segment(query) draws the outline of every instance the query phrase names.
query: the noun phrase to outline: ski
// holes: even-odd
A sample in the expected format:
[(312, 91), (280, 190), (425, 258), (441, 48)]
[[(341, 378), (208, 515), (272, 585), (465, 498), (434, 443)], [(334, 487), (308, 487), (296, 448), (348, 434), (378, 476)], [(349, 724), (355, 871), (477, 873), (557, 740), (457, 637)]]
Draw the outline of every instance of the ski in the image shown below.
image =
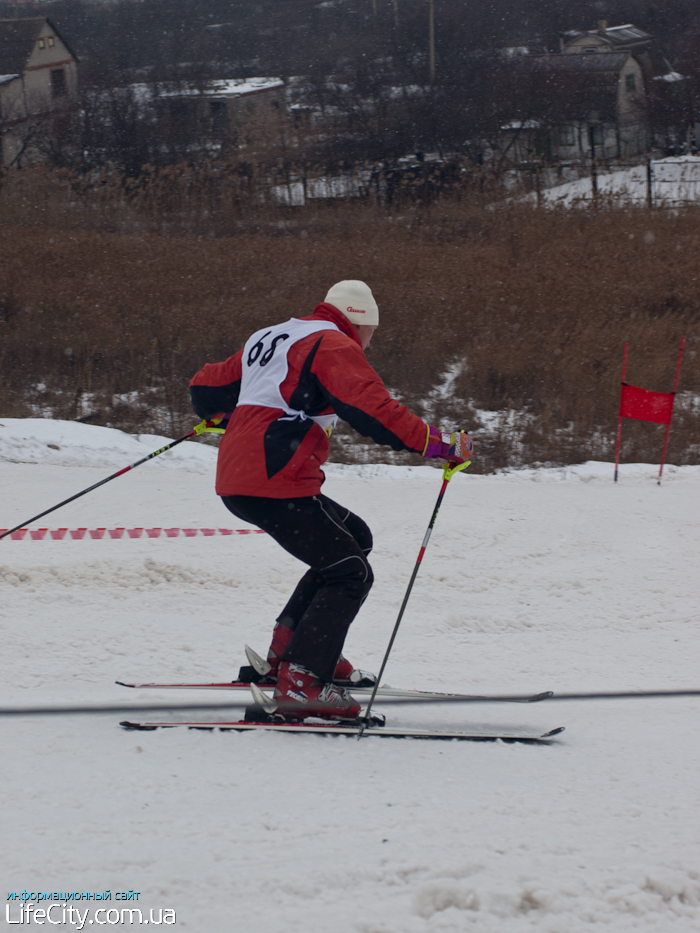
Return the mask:
[[(526, 703), (540, 702), (553, 696), (553, 691), (548, 691), (536, 694), (510, 697), (500, 696), (479, 695), (394, 688), (385, 686), (378, 689), (377, 696), (387, 699), (405, 699), (482, 701)], [(132, 683), (116, 681), (118, 685), (134, 689), (241, 690), (250, 690), (251, 681), (238, 680), (229, 682), (193, 683)], [(355, 686), (343, 683), (339, 685), (350, 690), (353, 695), (371, 695), (372, 687)], [(275, 685), (262, 682), (257, 686), (271, 690)]]
[[(209, 731), (233, 731), (240, 732), (256, 730), (262, 731), (324, 735), (358, 736), (363, 724), (332, 722), (318, 723), (298, 722), (250, 722), (246, 721), (228, 722), (141, 722), (123, 721), (119, 724), (127, 730), (144, 731), (154, 731), (158, 729), (179, 728)], [(438, 730), (383, 726), (379, 727), (369, 726), (362, 729), (362, 736), (435, 740), (498, 741), (509, 743), (547, 743), (564, 731), (564, 726), (543, 733), (533, 732), (482, 731)]]

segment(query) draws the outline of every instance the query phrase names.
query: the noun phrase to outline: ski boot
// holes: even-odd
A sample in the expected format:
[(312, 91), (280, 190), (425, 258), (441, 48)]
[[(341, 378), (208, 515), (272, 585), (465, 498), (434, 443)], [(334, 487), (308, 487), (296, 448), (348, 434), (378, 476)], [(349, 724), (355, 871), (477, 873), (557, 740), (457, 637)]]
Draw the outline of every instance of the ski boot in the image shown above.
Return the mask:
[(347, 690), (334, 684), (326, 684), (319, 680), (314, 673), (299, 665), (288, 662), (281, 662), (279, 666), (277, 682), (273, 697), (277, 710), (285, 716), (302, 719), (312, 716), (325, 719), (356, 720), (362, 711), (360, 705)]
[(249, 722), (258, 722), (298, 724), (311, 717), (343, 723), (356, 725), (361, 730), (368, 726), (379, 727), (385, 725), (385, 718), (381, 713), (362, 717), (360, 705), (346, 689), (334, 684), (323, 683), (314, 673), (303, 667), (289, 662), (280, 662), (277, 684), (272, 698), (264, 693), (260, 685), (251, 683), (250, 687), (254, 703), (246, 709), (245, 719)]
[[(245, 650), (249, 665), (240, 668), (238, 680), (265, 685), (275, 683), (281, 658), (293, 635), (293, 630), (277, 623), (273, 631), (273, 636), (266, 660), (259, 655), (253, 649), (246, 645)], [(341, 655), (336, 666), (333, 682), (341, 686), (358, 687), (373, 687), (376, 682), (376, 675), (367, 672), (355, 669), (350, 662)]]

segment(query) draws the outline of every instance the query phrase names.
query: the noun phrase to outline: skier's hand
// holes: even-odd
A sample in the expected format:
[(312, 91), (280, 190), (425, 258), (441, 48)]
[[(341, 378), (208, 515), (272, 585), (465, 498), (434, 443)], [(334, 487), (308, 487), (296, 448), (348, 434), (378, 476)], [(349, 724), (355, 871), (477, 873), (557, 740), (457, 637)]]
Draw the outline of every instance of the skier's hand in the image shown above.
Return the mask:
[(473, 454), (473, 441), (463, 430), (451, 433), (440, 432), (435, 426), (429, 424), (429, 428), (426, 446), (423, 452), (423, 457), (427, 459), (443, 459), (456, 464), (460, 464), (470, 460)]
[(221, 413), (212, 418), (206, 420), (205, 425), (201, 430), (201, 433), (218, 433), (223, 434), (225, 431), (232, 413)]

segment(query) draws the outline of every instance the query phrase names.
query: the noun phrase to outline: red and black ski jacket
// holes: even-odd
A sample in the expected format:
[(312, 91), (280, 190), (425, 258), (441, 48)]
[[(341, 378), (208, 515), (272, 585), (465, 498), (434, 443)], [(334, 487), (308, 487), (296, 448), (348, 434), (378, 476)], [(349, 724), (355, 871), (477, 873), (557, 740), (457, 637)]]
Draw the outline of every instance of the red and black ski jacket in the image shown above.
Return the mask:
[[(329, 455), (328, 425), (338, 416), (364, 436), (396, 450), (424, 451), (428, 429), (427, 424), (390, 396), (378, 374), (367, 362), (355, 327), (332, 304), (319, 304), (311, 316), (259, 331), (246, 343), (245, 347), (224, 362), (207, 365), (193, 377), (190, 386), (193, 408), (200, 418), (211, 418), (224, 412), (233, 412), (220, 444), (215, 489), (220, 496), (239, 495), (284, 498), (319, 494), (324, 477), (321, 467)], [(303, 335), (305, 329), (326, 328)]]

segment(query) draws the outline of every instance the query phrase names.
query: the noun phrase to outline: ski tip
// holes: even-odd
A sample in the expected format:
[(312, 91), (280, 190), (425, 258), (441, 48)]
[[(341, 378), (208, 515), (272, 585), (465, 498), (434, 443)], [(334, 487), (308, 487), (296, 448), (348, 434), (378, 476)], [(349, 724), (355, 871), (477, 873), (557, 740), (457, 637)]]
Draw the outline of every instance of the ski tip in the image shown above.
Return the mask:
[(554, 695), (553, 691), (546, 691), (533, 696), (530, 698), (528, 702), (539, 702), (550, 698)]
[(555, 736), (565, 731), (565, 727), (558, 727), (545, 733), (540, 737), (543, 739), (550, 738)]
[(127, 721), (122, 721), (118, 724), (128, 731), (154, 731), (159, 727), (155, 725), (145, 725), (145, 724)]
[(115, 684), (127, 687), (128, 688), (134, 688), (136, 684), (131, 684), (123, 682), (117, 680), (116, 682), (115, 680)]

